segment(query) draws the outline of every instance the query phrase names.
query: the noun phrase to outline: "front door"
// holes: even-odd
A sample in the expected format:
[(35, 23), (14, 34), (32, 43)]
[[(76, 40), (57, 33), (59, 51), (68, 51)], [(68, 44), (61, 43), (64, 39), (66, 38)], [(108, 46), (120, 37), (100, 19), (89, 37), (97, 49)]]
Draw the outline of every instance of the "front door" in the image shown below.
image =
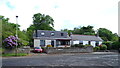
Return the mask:
[(54, 46), (54, 41), (51, 41), (51, 44), (53, 48)]

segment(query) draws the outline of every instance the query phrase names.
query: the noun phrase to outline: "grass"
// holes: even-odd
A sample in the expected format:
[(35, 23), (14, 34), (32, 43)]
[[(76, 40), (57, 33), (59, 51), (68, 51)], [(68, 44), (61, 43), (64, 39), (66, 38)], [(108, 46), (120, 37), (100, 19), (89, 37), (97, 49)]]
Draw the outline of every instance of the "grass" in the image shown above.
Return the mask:
[(2, 54), (3, 57), (7, 57), (14, 56), (27, 56), (29, 54), (25, 53), (17, 53), (17, 55), (14, 53), (9, 53), (7, 54)]

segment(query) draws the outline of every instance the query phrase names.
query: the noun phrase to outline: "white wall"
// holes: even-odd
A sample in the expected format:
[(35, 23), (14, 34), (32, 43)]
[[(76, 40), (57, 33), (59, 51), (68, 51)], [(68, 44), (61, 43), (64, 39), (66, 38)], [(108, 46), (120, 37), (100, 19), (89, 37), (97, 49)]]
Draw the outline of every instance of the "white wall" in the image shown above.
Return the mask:
[[(94, 48), (96, 45), (95, 46), (96, 42), (97, 41), (91, 41), (90, 45), (91, 44)], [(79, 44), (80, 41), (73, 41), (73, 46), (75, 44)], [(83, 41), (83, 45), (89, 44), (88, 43), (88, 41)], [(103, 44), (102, 43), (102, 41), (99, 41), (99, 45)]]
[(73, 41), (73, 46), (75, 44), (79, 44), (79, 41)]
[(99, 45), (103, 44), (102, 43), (102, 41), (99, 41)]
[(50, 45), (51, 45), (51, 40), (45, 40), (45, 46)]
[(94, 48), (96, 45), (95, 46), (96, 42), (96, 41), (91, 41), (91, 44)]
[(34, 47), (40, 47), (40, 39), (34, 39)]
[(83, 41), (83, 45), (89, 44), (88, 43), (88, 41)]

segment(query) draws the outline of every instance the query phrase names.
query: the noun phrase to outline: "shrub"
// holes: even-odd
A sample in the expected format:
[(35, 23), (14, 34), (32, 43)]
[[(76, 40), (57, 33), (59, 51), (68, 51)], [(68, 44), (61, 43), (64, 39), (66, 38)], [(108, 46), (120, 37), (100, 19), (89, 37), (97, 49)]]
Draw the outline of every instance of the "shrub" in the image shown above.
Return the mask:
[(52, 47), (52, 45), (47, 45), (47, 47)]
[(112, 49), (118, 50), (120, 47), (120, 42), (116, 41), (118, 42), (113, 42), (112, 45)]
[(85, 46), (80, 44), (79, 44), (75, 44), (74, 47), (80, 47), (81, 48)]
[(108, 41), (106, 41), (102, 43), (107, 46), (107, 50), (111, 50), (112, 48), (112, 42)]
[(94, 51), (100, 50), (100, 48), (101, 47), (98, 46), (94, 47)]
[(72, 46), (78, 47), (79, 45), (80, 44), (76, 44)]
[(18, 47), (18, 43), (16, 43), (16, 40), (18, 40), (18, 37), (13, 36), (9, 36), (9, 37), (4, 40), (3, 39), (4, 47), (7, 49), (12, 49), (16, 47), (16, 44)]
[(87, 45), (83, 45), (86, 46), (91, 46), (93, 45), (85, 44)]
[(111, 50), (112, 49), (112, 45), (107, 45), (107, 50)]
[(100, 48), (100, 50), (106, 50), (107, 48), (107, 46), (105, 45), (101, 45)]

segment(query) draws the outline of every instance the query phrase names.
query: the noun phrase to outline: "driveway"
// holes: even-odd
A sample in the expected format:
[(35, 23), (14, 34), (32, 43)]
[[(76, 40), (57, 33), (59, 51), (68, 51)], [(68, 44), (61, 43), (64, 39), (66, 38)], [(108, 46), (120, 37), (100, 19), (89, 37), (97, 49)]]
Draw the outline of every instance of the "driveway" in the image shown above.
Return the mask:
[(35, 54), (31, 56), (19, 57), (10, 57), (2, 58), (2, 65), (5, 66), (118, 66), (119, 64), (118, 60), (119, 60), (118, 56), (120, 55), (118, 53), (106, 52), (94, 52), (92, 53), (76, 53), (60, 54)]

